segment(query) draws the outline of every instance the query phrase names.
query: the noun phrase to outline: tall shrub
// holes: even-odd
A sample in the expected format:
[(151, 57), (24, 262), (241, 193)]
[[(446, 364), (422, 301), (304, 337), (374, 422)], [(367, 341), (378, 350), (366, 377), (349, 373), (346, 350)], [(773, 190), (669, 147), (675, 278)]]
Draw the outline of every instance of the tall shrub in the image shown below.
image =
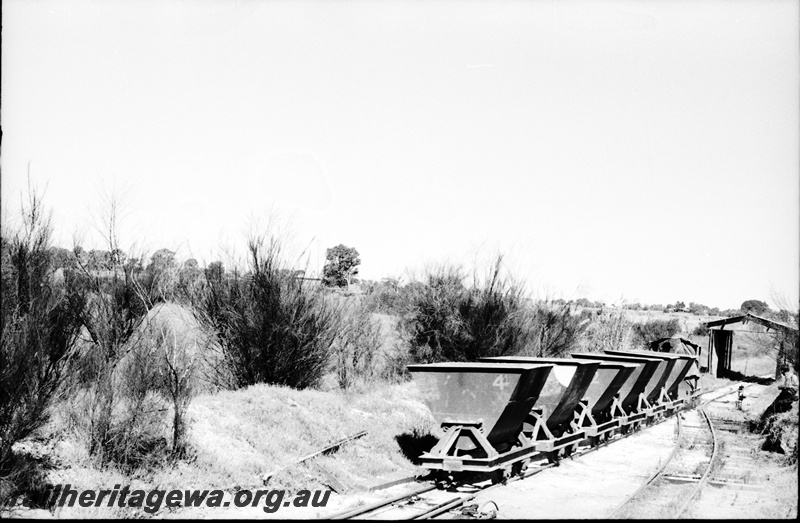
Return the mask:
[(410, 340), (410, 358), (412, 362), (474, 361), (481, 357), (512, 354), (520, 350), (528, 343), (531, 333), (528, 313), (522, 286), (501, 276), (502, 257), (498, 257), (487, 280), (481, 283), (474, 274), (471, 287), (464, 286), (466, 275), (460, 267), (442, 265), (428, 270), (423, 282), (409, 286), (409, 313), (404, 319), (403, 326)]
[(381, 327), (372, 316), (368, 304), (363, 301), (358, 301), (354, 303), (343, 303), (340, 308), (339, 324), (331, 352), (335, 374), (340, 388), (346, 390), (357, 384), (367, 384), (377, 375), (376, 357), (379, 353), (381, 344)]
[(101, 218), (108, 253), (118, 253), (108, 257), (103, 271), (93, 267), (90, 259), (81, 256), (82, 249), (76, 245), (76, 284), (87, 299), (87, 307), (81, 311), (80, 318), (84, 331), (83, 349), (72, 363), (72, 391), (69, 412), (76, 427), (82, 430), (90, 454), (97, 457), (101, 463), (114, 462), (127, 466), (136, 466), (151, 453), (154, 442), (159, 440), (158, 434), (164, 401), (158, 397), (158, 384), (155, 363), (145, 355), (147, 340), (143, 324), (149, 311), (160, 297), (145, 286), (145, 276), (134, 256), (127, 260), (122, 254), (117, 232), (119, 203), (113, 194), (107, 198), (105, 212)]
[(576, 348), (580, 337), (586, 329), (586, 322), (582, 320), (580, 316), (573, 314), (573, 305), (569, 303), (560, 305), (549, 301), (542, 301), (533, 306), (529, 321), (532, 335), (523, 353), (538, 357), (558, 357)]
[(0, 320), (0, 475), (6, 476), (11, 462), (12, 445), (43, 425), (47, 418), (48, 408), (64, 381), (66, 366), (74, 351), (75, 343), (80, 329), (79, 314), (85, 306), (85, 298), (73, 289), (71, 277), (58, 284), (54, 278), (51, 261), (48, 252), (52, 230), (49, 216), (44, 211), (40, 197), (31, 193), (28, 206), (22, 210), (22, 227), (15, 231), (4, 228), (0, 237), (2, 288), (2, 316)]
[(250, 239), (248, 246), (249, 255), (247, 271), (244, 275), (236, 270), (226, 274), (221, 271), (206, 271), (206, 286), (201, 298), (196, 303), (199, 321), (213, 332), (234, 377), (234, 386), (241, 387), (257, 383), (268, 383), (304, 388), (316, 385), (324, 373), (328, 360), (328, 353), (336, 333), (338, 314), (336, 307), (325, 300), (320, 290), (313, 288), (295, 276), (284, 259), (282, 241), (276, 237)]
[(609, 311), (601, 314), (592, 321), (587, 327), (584, 334), (584, 347), (591, 352), (601, 352), (608, 349), (617, 350), (625, 350), (633, 348), (632, 342), (633, 338), (633, 333), (632, 324), (626, 317), (624, 312), (620, 311)]
[(407, 289), (401, 287), (397, 279), (389, 278), (385, 278), (380, 282), (376, 283), (367, 287), (366, 292), (366, 307), (375, 312), (396, 315), (401, 315), (405, 314), (408, 303), (406, 295)]
[[(141, 344), (139, 328), (152, 304), (140, 286), (137, 276), (130, 266), (120, 267), (116, 264), (107, 276), (101, 275), (79, 262), (80, 272), (78, 277), (83, 294), (89, 297), (88, 306), (81, 315), (81, 322), (88, 337), (85, 349), (74, 363), (74, 375), (78, 380), (74, 385), (76, 393), (87, 394), (86, 409), (78, 414), (87, 428), (89, 441), (88, 445), (90, 454), (98, 456), (101, 462), (125, 460), (132, 442), (131, 438), (136, 439), (131, 430), (134, 426), (148, 391), (154, 387), (147, 373), (143, 375), (141, 366), (129, 369), (124, 368), (124, 380), (115, 379), (120, 362), (130, 353), (135, 353)], [(128, 412), (120, 416), (120, 409)]]
[(676, 317), (668, 320), (650, 320), (643, 323), (637, 323), (633, 324), (634, 343), (639, 346), (648, 346), (650, 342), (663, 338), (668, 338), (672, 337), (680, 331), (680, 322)]

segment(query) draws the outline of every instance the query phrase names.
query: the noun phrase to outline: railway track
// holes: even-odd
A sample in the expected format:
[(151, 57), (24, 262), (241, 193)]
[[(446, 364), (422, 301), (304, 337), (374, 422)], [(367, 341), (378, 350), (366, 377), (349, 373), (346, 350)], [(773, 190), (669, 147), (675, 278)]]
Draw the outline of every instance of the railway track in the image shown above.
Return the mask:
[[(703, 396), (710, 396), (694, 409), (681, 411), (675, 416), (658, 420), (652, 425), (674, 422), (679, 433), (671, 453), (657, 471), (645, 480), (639, 490), (624, 501), (607, 517), (619, 517), (625, 513), (649, 517), (659, 514), (663, 517), (682, 517), (692, 513), (693, 504), (699, 492), (710, 483), (716, 487), (725, 480), (719, 477), (722, 460), (718, 457), (710, 458), (715, 451), (719, 453), (720, 437), (712, 419), (705, 411), (711, 403), (728, 401), (739, 390), (728, 388), (706, 392)], [(492, 501), (492, 491), (508, 484), (515, 484), (560, 464), (550, 463), (543, 457), (530, 463), (522, 473), (497, 484), (492, 484), (490, 479), (475, 483), (449, 484), (419, 481), (416, 488), (410, 492), (332, 516), (332, 519), (422, 519), (464, 517), (489, 517), (497, 507)], [(615, 434), (612, 438), (593, 447), (578, 447), (571, 453), (570, 460), (580, 460), (581, 457), (633, 436), (641, 435), (644, 431), (638, 430), (623, 434)], [(711, 464), (719, 464), (712, 469)]]
[[(726, 401), (732, 396), (738, 396), (738, 389), (731, 390), (727, 387), (721, 393), (717, 392), (710, 398), (703, 401), (696, 409), (683, 412), (677, 416), (677, 438), (672, 451), (663, 465), (643, 483), (639, 489), (629, 496), (608, 515), (609, 518), (632, 517), (665, 518), (676, 519), (687, 516), (702, 491), (712, 484), (716, 487), (737, 487), (741, 488), (742, 484), (731, 482), (719, 475), (725, 464), (720, 455), (723, 439), (713, 419), (707, 411), (707, 407), (714, 402)], [(747, 389), (753, 385), (744, 385)]]
[[(410, 519), (430, 519), (442, 516), (446, 517), (455, 515), (470, 516), (477, 518), (492, 516), (491, 512), (497, 510), (497, 506), (490, 501), (475, 502), (476, 495), (480, 492), (482, 499), (493, 490), (507, 484), (528, 479), (548, 469), (559, 466), (558, 462), (554, 463), (548, 462), (547, 457), (543, 455), (536, 460), (531, 462), (522, 473), (498, 483), (493, 483), (490, 477), (475, 483), (456, 483), (446, 484), (429, 481), (418, 481), (416, 488), (409, 492), (362, 506), (331, 516), (330, 519), (393, 519), (397, 520)], [(618, 434), (594, 446), (577, 446), (569, 455), (571, 461), (638, 434), (640, 431), (632, 431), (625, 434)], [(669, 420), (665, 418), (653, 423), (659, 424)]]

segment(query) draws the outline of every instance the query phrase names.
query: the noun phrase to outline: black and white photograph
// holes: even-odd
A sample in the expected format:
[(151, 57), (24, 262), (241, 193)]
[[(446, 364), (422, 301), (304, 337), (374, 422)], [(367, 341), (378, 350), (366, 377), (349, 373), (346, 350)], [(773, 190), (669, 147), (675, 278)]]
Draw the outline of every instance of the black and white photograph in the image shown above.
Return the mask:
[(0, 136), (0, 519), (698, 519), (798, 519), (798, 363), (800, 319), (800, 0), (3, 0), (1, 21)]

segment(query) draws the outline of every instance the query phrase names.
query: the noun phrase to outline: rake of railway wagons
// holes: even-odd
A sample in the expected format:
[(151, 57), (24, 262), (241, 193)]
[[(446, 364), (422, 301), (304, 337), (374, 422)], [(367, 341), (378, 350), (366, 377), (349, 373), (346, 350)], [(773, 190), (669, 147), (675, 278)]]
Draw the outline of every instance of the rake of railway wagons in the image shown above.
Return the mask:
[(495, 481), (521, 472), (525, 463), (539, 455), (554, 463), (563, 455), (569, 455), (578, 444), (584, 441), (593, 446), (617, 433), (625, 434), (687, 406), (690, 393), (682, 383), (697, 357), (638, 351), (608, 351), (604, 354), (579, 353), (569, 358), (498, 357), (471, 363), (438, 363), (407, 366), (424, 400), (444, 434), (434, 447), (420, 456), (422, 467), (447, 473), (489, 473)]

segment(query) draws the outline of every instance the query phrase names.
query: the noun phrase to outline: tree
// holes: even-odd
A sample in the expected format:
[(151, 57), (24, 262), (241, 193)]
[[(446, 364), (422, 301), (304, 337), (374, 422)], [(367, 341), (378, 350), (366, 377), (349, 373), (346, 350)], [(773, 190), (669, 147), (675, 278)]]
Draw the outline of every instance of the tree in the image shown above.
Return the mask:
[(182, 263), (178, 276), (177, 292), (178, 296), (191, 302), (195, 293), (199, 290), (199, 286), (202, 285), (201, 280), (203, 272), (199, 269), (199, 264), (196, 259), (191, 258)]
[(53, 269), (64, 268), (74, 268), (76, 265), (76, 261), (75, 254), (71, 251), (67, 249), (59, 247), (51, 247), (48, 251), (50, 255), (51, 262)]
[(697, 315), (701, 315), (708, 314), (709, 309), (707, 306), (693, 302), (689, 302), (689, 311), (693, 314)]
[(88, 252), (88, 268), (92, 271), (107, 270), (111, 264), (111, 253), (108, 251), (94, 249)]
[(768, 304), (762, 301), (753, 299), (744, 301), (740, 307), (743, 312), (750, 312), (759, 315), (769, 311), (769, 307)]
[(582, 307), (587, 307), (585, 308), (593, 307), (594, 304), (590, 301), (584, 297), (583, 297), (581, 298), (580, 298), (575, 302), (577, 306)]
[(130, 271), (134, 274), (138, 274), (140, 272), (144, 270), (143, 259), (144, 258), (140, 257), (133, 256), (126, 259), (123, 265), (124, 269)]
[(145, 289), (154, 301), (165, 301), (174, 298), (175, 288), (179, 283), (179, 269), (175, 261), (175, 252), (165, 248), (161, 248), (151, 256), (151, 262), (145, 270), (146, 274), (143, 283)]
[(350, 284), (352, 280), (358, 273), (358, 265), (360, 265), (360, 260), (358, 251), (354, 248), (341, 244), (332, 248), (326, 249), (326, 263), (323, 269), (323, 284), (330, 286), (344, 287)]
[(175, 252), (165, 248), (161, 248), (152, 255), (151, 259), (151, 263), (148, 269), (152, 268), (155, 269), (163, 269), (171, 267), (174, 263)]
[(118, 248), (114, 248), (110, 253), (110, 264), (116, 266), (120, 266), (124, 265), (127, 260), (127, 255), (122, 249)]

